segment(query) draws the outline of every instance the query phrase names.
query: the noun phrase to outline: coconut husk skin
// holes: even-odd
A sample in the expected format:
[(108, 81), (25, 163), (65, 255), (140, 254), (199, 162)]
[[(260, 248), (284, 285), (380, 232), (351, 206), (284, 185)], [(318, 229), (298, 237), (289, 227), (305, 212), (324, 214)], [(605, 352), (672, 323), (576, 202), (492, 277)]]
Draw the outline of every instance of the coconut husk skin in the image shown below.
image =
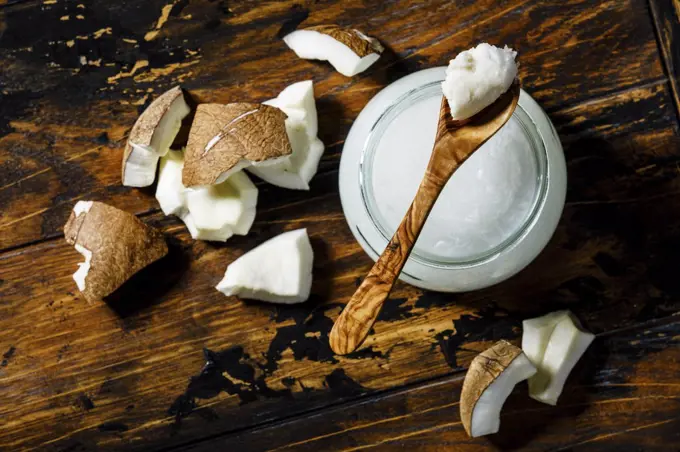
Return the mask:
[(325, 34), (340, 42), (348, 47), (357, 55), (362, 58), (370, 54), (381, 54), (384, 49), (377, 39), (369, 37), (355, 29), (347, 28), (336, 25), (321, 25), (305, 28), (303, 30), (314, 31)]
[(77, 216), (72, 212), (64, 228), (66, 241), (72, 245), (78, 244), (92, 252), (90, 269), (85, 279), (85, 287), (83, 294), (88, 301), (98, 300), (112, 293), (138, 271), (167, 254), (168, 250), (164, 237), (159, 231), (145, 224), (133, 215), (100, 202), (93, 202), (89, 212), (84, 212)]
[(462, 423), (467, 433), (471, 436), (471, 422), (475, 406), (479, 398), (488, 387), (516, 358), (522, 354), (522, 350), (506, 341), (501, 340), (474, 358), (465, 377), (460, 399), (460, 414)]
[(262, 162), (287, 156), (293, 153), (285, 127), (286, 114), (278, 108), (262, 104), (246, 103), (223, 104), (199, 104), (191, 129), (185, 153), (185, 161), (182, 177), (183, 184), (187, 187), (215, 184), (221, 175), (233, 169), (244, 160), (251, 162)]
[(143, 146), (150, 146), (152, 138), (157, 126), (172, 104), (178, 97), (183, 96), (181, 88), (177, 86), (164, 93), (152, 102), (140, 116), (135, 123), (129, 135), (124, 152), (122, 163), (121, 176), (121, 180), (125, 180), (125, 169), (127, 161), (133, 149), (132, 143)]

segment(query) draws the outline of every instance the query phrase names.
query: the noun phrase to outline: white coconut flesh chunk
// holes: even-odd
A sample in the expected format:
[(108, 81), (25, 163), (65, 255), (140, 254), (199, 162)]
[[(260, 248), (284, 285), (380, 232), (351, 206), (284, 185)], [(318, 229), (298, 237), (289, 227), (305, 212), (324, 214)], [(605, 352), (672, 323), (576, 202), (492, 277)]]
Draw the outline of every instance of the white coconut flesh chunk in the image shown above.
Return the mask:
[(196, 232), (196, 238), (225, 241), (234, 234), (245, 235), (249, 232), (254, 220), (258, 194), (258, 190), (243, 171), (234, 174), (226, 181), (221, 184), (190, 189), (186, 193), (187, 207), (190, 214), (191, 221)]
[(516, 384), (530, 377), (536, 373), (536, 369), (519, 348), (506, 341), (500, 341), (473, 359), (464, 381), (460, 399), (460, 414), (462, 423), (466, 431), (470, 436), (475, 437), (491, 434), (498, 432), (500, 425), (500, 413), (503, 405)]
[(545, 353), (545, 350), (556, 325), (560, 321), (567, 316), (573, 315), (568, 311), (564, 310), (550, 313), (543, 316), (523, 321), (523, 328), (521, 348), (527, 357), (534, 365), (539, 366)]
[(175, 87), (157, 98), (140, 116), (131, 131), (124, 154), (122, 175), (123, 185), (138, 187), (148, 186), (153, 183), (159, 158), (166, 154), (180, 129), (183, 118), (189, 114), (190, 110), (179, 87)]
[(289, 304), (304, 302), (309, 298), (312, 282), (313, 252), (306, 229), (301, 229), (281, 234), (273, 238), (240, 257), (229, 265), (222, 280), (215, 288), (227, 296), (237, 296), (269, 302)]
[(565, 315), (556, 325), (545, 348), (545, 352), (540, 364), (537, 365), (538, 371), (536, 375), (529, 380), (529, 395), (534, 399), (550, 405), (556, 405), (557, 401), (563, 390), (565, 382), (576, 364), (594, 339), (594, 335), (582, 329), (578, 321), (571, 315)]
[(186, 196), (187, 190), (182, 183), (183, 155), (181, 151), (174, 151), (170, 150), (160, 161), (157, 187), (155, 196), (159, 203), (161, 208), (165, 215), (179, 215), (186, 210)]
[(304, 123), (308, 136), (316, 136), (318, 132), (318, 127), (317, 112), (314, 95), (313, 83), (310, 79), (306, 81), (298, 82), (288, 86), (275, 98), (263, 103), (274, 106), (284, 111), (289, 116), (287, 117)]
[(482, 43), (475, 47), (460, 53), (448, 64), (445, 80), (442, 84), (442, 90), (448, 101), (453, 119), (458, 120), (468, 119), (496, 101), (500, 96), (510, 88), (517, 75), (517, 66), (515, 59), (517, 52), (506, 46), (501, 48), (486, 43)]
[[(76, 250), (85, 258), (84, 262), (78, 264), (79, 267), (77, 271), (73, 274), (73, 278), (76, 283), (78, 288), (81, 292), (85, 290), (86, 285), (85, 281), (88, 273), (90, 269), (92, 257), (92, 252), (79, 244), (75, 244), (74, 246)], [(76, 216), (78, 215), (76, 212)]]
[(288, 160), (272, 165), (265, 167), (252, 167), (247, 170), (269, 183), (284, 188), (302, 190), (309, 190), (309, 183), (317, 171), (319, 162), (323, 154), (325, 148), (323, 143), (317, 137), (307, 137), (304, 132), (291, 126), (288, 130), (291, 143), (293, 149), (293, 153)]
[(288, 116), (285, 122), (286, 131), (293, 152), (288, 158), (266, 166), (255, 166), (248, 168), (248, 171), (256, 175), (267, 182), (284, 188), (302, 190), (309, 190), (309, 183), (317, 171), (319, 162), (324, 152), (324, 145), (316, 136), (318, 129), (316, 108), (313, 95), (313, 85), (311, 81), (297, 82), (283, 90), (278, 97), (264, 103), (281, 109)]
[(378, 41), (356, 30), (330, 25), (323, 25), (294, 31), (283, 38), (285, 43), (301, 58), (328, 61), (337, 71), (346, 76), (350, 77), (364, 71), (378, 60), (383, 49)]

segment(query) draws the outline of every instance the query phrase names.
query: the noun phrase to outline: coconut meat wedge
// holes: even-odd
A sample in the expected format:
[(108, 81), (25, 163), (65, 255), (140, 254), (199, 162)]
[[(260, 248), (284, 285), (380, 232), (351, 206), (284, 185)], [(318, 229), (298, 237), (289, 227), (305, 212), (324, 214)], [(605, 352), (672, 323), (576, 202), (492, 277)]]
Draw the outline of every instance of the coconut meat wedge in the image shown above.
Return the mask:
[(285, 127), (292, 149), (292, 155), (288, 158), (267, 166), (253, 166), (248, 168), (249, 172), (274, 185), (290, 189), (309, 190), (309, 183), (317, 171), (319, 162), (325, 149), (323, 143), (317, 138), (318, 127), (317, 112), (314, 100), (313, 84), (310, 80), (293, 84), (282, 91), (277, 98), (265, 102), (265, 104), (274, 106), (286, 113)]
[(337, 71), (346, 76), (350, 77), (364, 71), (378, 60), (384, 49), (377, 39), (368, 36), (357, 30), (336, 25), (319, 25), (294, 31), (283, 37), (284, 41), (300, 58), (322, 60), (328, 61)]
[(304, 302), (309, 298), (312, 282), (313, 250), (306, 229), (300, 229), (281, 234), (265, 242), (237, 259), (228, 266), (224, 277), (215, 288), (228, 296), (235, 296), (269, 302), (289, 304)]
[(182, 121), (190, 112), (180, 87), (175, 87), (163, 94), (151, 103), (139, 117), (131, 130), (124, 152), (122, 167), (122, 182), (124, 186), (141, 187), (150, 186), (154, 182), (159, 158), (166, 154), (180, 129)]
[[(537, 373), (529, 381), (529, 395), (534, 399), (550, 405), (555, 405), (563, 390), (565, 382), (576, 364), (580, 359), (594, 339), (594, 335), (584, 330), (575, 316), (569, 312), (561, 316), (552, 329), (540, 362), (536, 361)], [(530, 341), (523, 339), (523, 344)]]

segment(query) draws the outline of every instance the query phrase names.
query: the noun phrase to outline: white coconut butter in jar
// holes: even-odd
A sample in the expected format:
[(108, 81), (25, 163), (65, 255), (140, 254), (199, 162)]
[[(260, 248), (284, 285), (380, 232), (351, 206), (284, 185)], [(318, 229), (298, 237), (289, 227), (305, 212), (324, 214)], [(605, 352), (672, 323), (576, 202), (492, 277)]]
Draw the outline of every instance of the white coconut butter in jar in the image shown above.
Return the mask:
[[(566, 171), (561, 145), (548, 117), (526, 92), (522, 92), (517, 109), (508, 123), (462, 165), (447, 184), (426, 223), (401, 276), (402, 280), (423, 288), (444, 291), (467, 291), (489, 286), (508, 278), (522, 269), (543, 249), (554, 232), (563, 208), (566, 189)], [(355, 121), (344, 147), (340, 170), (340, 191), (344, 212), (353, 233), (367, 253), (375, 260), (381, 253), (403, 217), (415, 195), (431, 154), (442, 96), (441, 83), (445, 76), (445, 68), (434, 68), (409, 75), (390, 85), (373, 98)]]

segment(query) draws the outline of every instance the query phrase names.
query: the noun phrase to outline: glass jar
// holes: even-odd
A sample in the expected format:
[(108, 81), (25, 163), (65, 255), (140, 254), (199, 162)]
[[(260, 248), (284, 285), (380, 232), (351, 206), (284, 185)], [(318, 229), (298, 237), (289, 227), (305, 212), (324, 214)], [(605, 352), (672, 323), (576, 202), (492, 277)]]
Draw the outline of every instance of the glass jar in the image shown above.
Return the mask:
[[(445, 77), (445, 66), (420, 71), (394, 82), (377, 94), (364, 108), (354, 123), (344, 145), (339, 174), (340, 193), (344, 214), (356, 239), (374, 261), (379, 257), (395, 230), (411, 199), (402, 188), (398, 172), (393, 178), (392, 186), (373, 182), (391, 180), (382, 176), (396, 168), (386, 166), (387, 144), (399, 147), (400, 140), (415, 136), (420, 145), (417, 165), (407, 161), (394, 163), (404, 167), (397, 170), (410, 171), (419, 179), (432, 149), (441, 94), (441, 83)], [(524, 164), (531, 166), (523, 182), (531, 194), (519, 216), (507, 221), (502, 217), (498, 220), (512, 225), (503, 238), (468, 253), (451, 247), (445, 252), (432, 252), (438, 248), (420, 246), (422, 241), (427, 243), (429, 234), (439, 233), (427, 224), (400, 276), (401, 280), (421, 288), (447, 292), (469, 291), (490, 286), (511, 277), (530, 263), (546, 245), (555, 231), (564, 205), (566, 190), (566, 167), (561, 144), (549, 117), (526, 92), (522, 91), (516, 111), (504, 128), (513, 127), (513, 132), (525, 143), (527, 159)], [(394, 191), (393, 195), (403, 199), (403, 212), (386, 209), (381, 191)], [(423, 124), (412, 125), (403, 122), (410, 110), (411, 119), (422, 116)], [(458, 171), (447, 185), (462, 183), (460, 178), (455, 182)], [(422, 151), (425, 142), (430, 143), (427, 151)], [(475, 154), (463, 165), (471, 165)]]

